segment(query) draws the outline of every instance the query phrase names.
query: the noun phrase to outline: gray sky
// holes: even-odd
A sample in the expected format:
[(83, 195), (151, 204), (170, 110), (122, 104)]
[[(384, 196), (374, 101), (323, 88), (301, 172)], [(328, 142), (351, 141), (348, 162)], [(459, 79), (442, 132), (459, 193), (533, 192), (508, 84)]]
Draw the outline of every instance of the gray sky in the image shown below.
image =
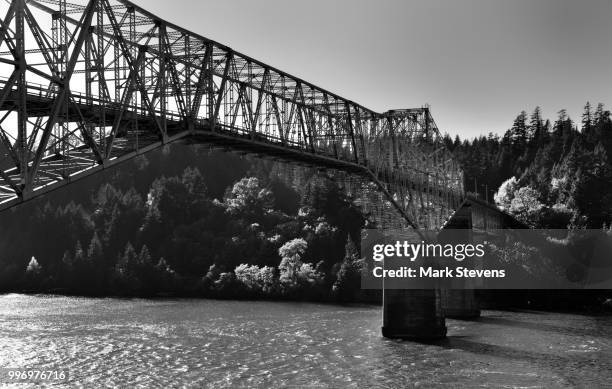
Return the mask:
[(134, 0), (140, 5), (159, 16), (377, 111), (398, 108), (418, 107), (429, 102), (440, 130), (467, 136), (506, 131), (520, 110), (531, 111), (537, 105), (541, 106), (545, 116), (554, 119), (558, 110), (566, 107), (574, 121), (579, 121), (585, 102), (612, 104), (612, 0), (316, 0), (300, 1), (278, 0)]

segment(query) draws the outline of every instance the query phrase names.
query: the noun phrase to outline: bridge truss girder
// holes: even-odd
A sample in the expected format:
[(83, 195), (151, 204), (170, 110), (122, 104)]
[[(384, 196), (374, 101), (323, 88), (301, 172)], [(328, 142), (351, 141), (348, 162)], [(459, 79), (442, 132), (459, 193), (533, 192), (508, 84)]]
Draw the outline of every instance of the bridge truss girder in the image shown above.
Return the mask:
[(462, 172), (442, 142), (439, 131), (427, 107), (376, 113), (360, 105), (163, 20), (124, 0), (13, 0), (0, 6), (0, 70), (10, 77), (0, 80), (0, 209), (4, 209), (138, 154), (175, 140), (188, 138), (220, 143), (353, 174), (367, 178), (412, 227), (438, 228), (459, 204), (463, 196)]

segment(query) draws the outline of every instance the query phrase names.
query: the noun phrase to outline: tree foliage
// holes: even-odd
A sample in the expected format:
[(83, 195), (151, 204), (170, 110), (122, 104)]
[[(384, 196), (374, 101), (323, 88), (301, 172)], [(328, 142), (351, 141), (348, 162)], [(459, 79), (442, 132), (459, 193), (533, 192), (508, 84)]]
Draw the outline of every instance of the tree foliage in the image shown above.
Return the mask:
[(609, 112), (599, 103), (594, 111), (591, 103), (586, 103), (580, 122), (580, 127), (576, 126), (565, 110), (560, 110), (554, 123), (543, 119), (540, 108), (536, 107), (528, 119), (525, 112), (520, 113), (509, 130), (501, 137), (493, 135), (462, 141), (458, 138), (453, 139), (446, 135), (445, 142), (462, 163), (465, 173), (465, 186), (468, 191), (484, 199), (493, 198), (498, 206), (534, 227), (565, 228), (569, 225), (594, 228), (612, 223), (612, 167), (609, 156), (612, 151), (612, 122)]
[[(21, 275), (13, 287), (46, 288), (80, 294), (145, 296), (168, 293), (219, 297), (310, 298), (330, 298), (337, 271), (334, 265), (342, 262), (346, 237), (357, 236), (365, 218), (336, 183), (327, 178), (321, 179), (307, 169), (291, 169), (290, 174), (279, 164), (262, 163), (256, 160), (249, 166), (233, 163), (243, 176), (231, 172), (224, 191), (218, 186), (226, 177), (213, 176), (202, 166), (191, 165), (181, 172), (165, 175), (166, 160), (182, 159), (185, 152), (169, 150), (136, 163), (137, 176), (129, 172), (117, 171), (101, 183), (93, 195), (78, 202), (47, 204), (32, 216), (37, 228), (30, 232), (41, 244), (35, 247), (17, 246), (17, 250), (6, 249), (6, 255), (21, 254), (21, 259), (4, 266)], [(149, 185), (132, 182), (142, 176), (149, 176)], [(226, 155), (220, 153), (218, 160), (228, 166)], [(197, 158), (215, 159), (200, 151)], [(277, 204), (276, 198), (279, 194), (286, 199)], [(160, 168), (159, 177), (150, 172)], [(30, 261), (34, 255), (37, 263)]]

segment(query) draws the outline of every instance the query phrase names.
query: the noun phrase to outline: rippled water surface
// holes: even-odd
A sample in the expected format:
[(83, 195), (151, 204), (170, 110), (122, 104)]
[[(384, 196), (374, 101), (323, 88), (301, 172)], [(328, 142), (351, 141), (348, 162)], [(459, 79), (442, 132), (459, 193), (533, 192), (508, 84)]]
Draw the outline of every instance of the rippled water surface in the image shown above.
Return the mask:
[(70, 369), (70, 384), (88, 387), (294, 387), (433, 387), (552, 388), (573, 387), (596, 388), (612, 387), (612, 317), (591, 317), (553, 313), (485, 311), (479, 321), (448, 321), (449, 339), (430, 345), (388, 340), (380, 337), (380, 309), (376, 307), (346, 307), (313, 304), (195, 300), (168, 300), (158, 301), (11, 295), (0, 296), (0, 367), (61, 367)]

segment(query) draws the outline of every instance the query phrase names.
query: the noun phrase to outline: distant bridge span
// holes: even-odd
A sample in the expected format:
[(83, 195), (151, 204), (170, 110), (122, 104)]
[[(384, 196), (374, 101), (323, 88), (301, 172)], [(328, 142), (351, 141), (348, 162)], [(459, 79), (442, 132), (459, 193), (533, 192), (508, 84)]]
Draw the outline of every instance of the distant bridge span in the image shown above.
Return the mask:
[(0, 210), (8, 208), (139, 154), (178, 140), (210, 143), (358, 175), (373, 183), (384, 196), (384, 202), (397, 210), (410, 227), (440, 228), (464, 198), (462, 170), (444, 145), (428, 107), (377, 113), (351, 101), (166, 21), (125, 0), (13, 0), (0, 4), (0, 74), (5, 75), (0, 81)]

